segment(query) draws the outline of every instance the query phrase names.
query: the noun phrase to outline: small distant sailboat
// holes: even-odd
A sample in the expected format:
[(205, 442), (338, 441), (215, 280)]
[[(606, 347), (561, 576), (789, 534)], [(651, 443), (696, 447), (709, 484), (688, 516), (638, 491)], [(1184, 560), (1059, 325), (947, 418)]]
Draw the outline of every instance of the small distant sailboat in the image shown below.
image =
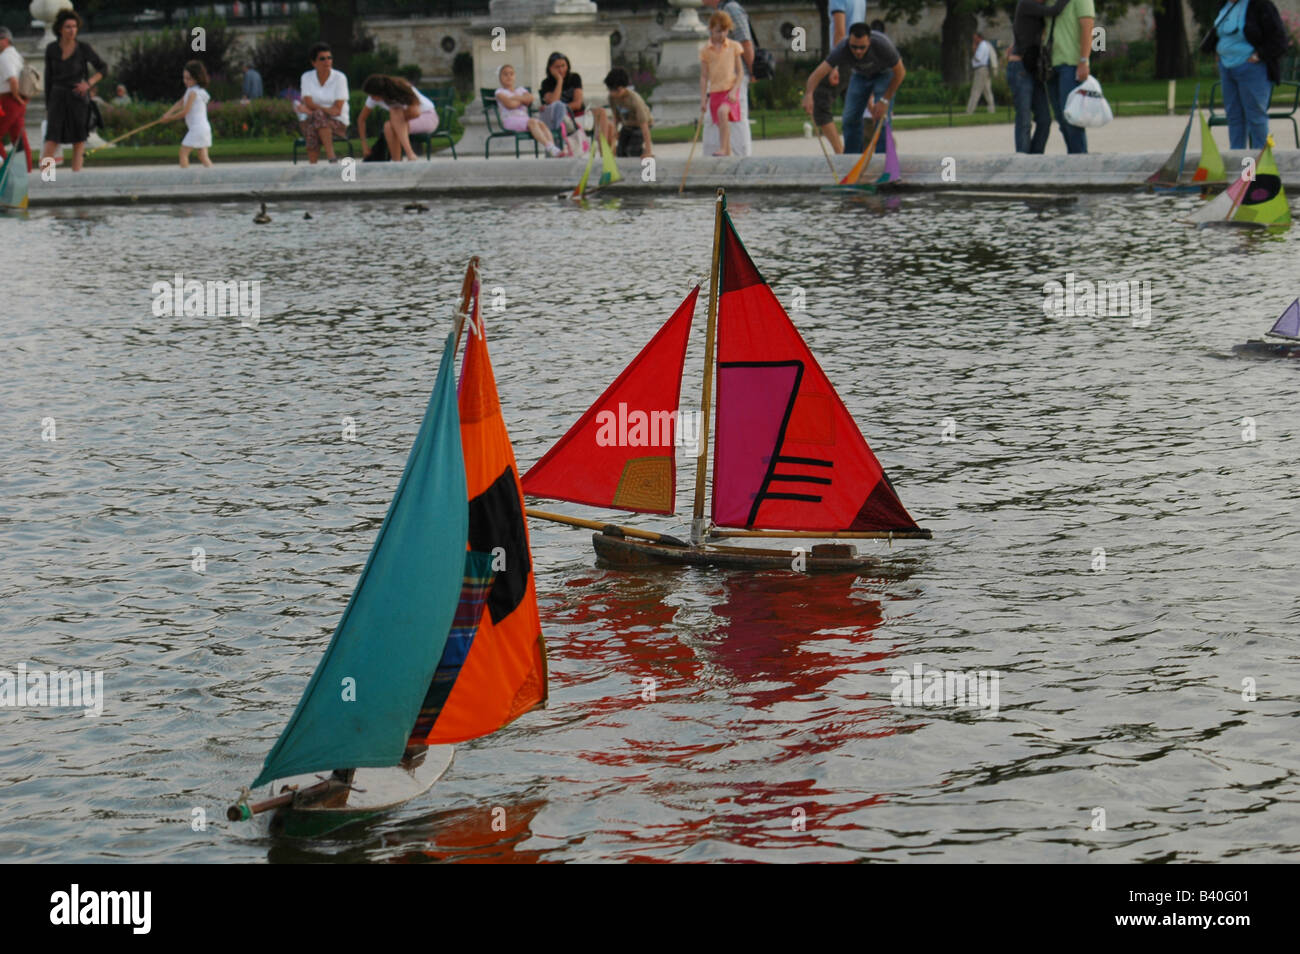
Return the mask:
[[(715, 545), (714, 540), (742, 537), (793, 538), (929, 539), (932, 535), (911, 518), (847, 409), (745, 249), (726, 210), (724, 190), (717, 193), (693, 518), (689, 543), (670, 535), (530, 509), (529, 516), (595, 529), (593, 543), (599, 560), (610, 565), (681, 564), (750, 568), (861, 569), (874, 563), (847, 544), (814, 545), (810, 551), (763, 549)], [(675, 448), (681, 381), (690, 327), (700, 289), (697, 285), (639, 354), (559, 441), (523, 476), (525, 494), (632, 512), (673, 514), (676, 500)], [(704, 519), (715, 370), (717, 383), (717, 408), (710, 521)]]
[(1260, 357), (1282, 357), (1293, 358), (1300, 357), (1300, 298), (1297, 298), (1282, 312), (1266, 335), (1282, 340), (1277, 342), (1254, 339), (1233, 347), (1234, 353)]
[(1247, 179), (1245, 170), (1227, 189), (1191, 216), (1189, 223), (1200, 225), (1230, 225), (1281, 228), (1289, 228), (1291, 219), (1289, 206), (1272, 150), (1273, 142), (1271, 135), (1255, 162), (1253, 178)]
[(252, 786), (272, 784), (271, 798), (250, 804), (249, 790), (226, 813), (232, 822), (272, 811), (271, 832), (300, 837), (319, 835), (397, 807), (428, 790), (450, 765), (454, 743), (491, 733), (547, 700), (547, 671), (517, 467), (503, 421), (479, 309), (478, 259), (473, 259), (466, 276), (458, 319), (469, 331), (458, 396), (452, 368), (462, 330), (447, 337), (434, 388), (397, 490), (353, 595), (300, 702)]
[[(572, 199), (581, 199), (595, 191), (622, 180), (622, 176), (617, 167), (612, 149), (601, 134), (595, 135), (588, 151), (588, 160), (582, 176), (574, 189), (568, 196)], [(600, 153), (601, 163), (599, 175), (595, 185), (588, 185), (597, 151)]]
[[(1199, 89), (1198, 85), (1187, 123), (1176, 147), (1164, 164), (1145, 181), (1156, 192), (1206, 192), (1226, 186), (1226, 171), (1221, 154), (1213, 138), (1204, 113), (1198, 109)], [(1193, 123), (1200, 117), (1201, 152), (1198, 164), (1190, 180), (1184, 179), (1186, 153)]]
[(0, 168), (0, 210), (27, 211), (29, 201), (28, 184), (28, 174), (25, 167), (25, 159), (15, 163), (15, 158), (21, 152), (16, 147), (11, 149)]
[[(851, 169), (837, 185), (824, 187), (821, 191), (838, 191), (875, 192), (888, 185), (895, 184), (901, 180), (901, 170), (894, 138), (892, 134), (892, 121), (888, 118), (882, 123), (876, 124), (876, 129), (870, 142), (864, 152)], [(862, 182), (861, 179), (875, 152), (877, 141), (883, 130), (885, 136), (886, 150), (884, 170), (880, 176), (872, 182)]]

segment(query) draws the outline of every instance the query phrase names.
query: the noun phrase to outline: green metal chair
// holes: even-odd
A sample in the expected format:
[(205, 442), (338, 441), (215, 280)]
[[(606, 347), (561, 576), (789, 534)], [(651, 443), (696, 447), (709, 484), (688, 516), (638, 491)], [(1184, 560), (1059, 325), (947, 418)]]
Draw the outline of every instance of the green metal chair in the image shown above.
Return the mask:
[(458, 158), (456, 153), (455, 142), (450, 131), (453, 120), (458, 114), (454, 104), (455, 94), (453, 88), (445, 89), (425, 89), (420, 91), (433, 103), (438, 115), (438, 127), (433, 133), (411, 133), (410, 138), (413, 148), (419, 149), (422, 145), (427, 159), (432, 158), (432, 140), (437, 139), (445, 139), (451, 150), (454, 159)]
[[(515, 132), (504, 128), (494, 90), (481, 87), (480, 94), (489, 134), (485, 142), (485, 159), (490, 158), (490, 146), (493, 139), (500, 138), (514, 139), (516, 158), (520, 158), (520, 141), (530, 141), (533, 145), (535, 158), (540, 156), (538, 143), (529, 132)], [(530, 103), (528, 115), (533, 116), (534, 110)]]

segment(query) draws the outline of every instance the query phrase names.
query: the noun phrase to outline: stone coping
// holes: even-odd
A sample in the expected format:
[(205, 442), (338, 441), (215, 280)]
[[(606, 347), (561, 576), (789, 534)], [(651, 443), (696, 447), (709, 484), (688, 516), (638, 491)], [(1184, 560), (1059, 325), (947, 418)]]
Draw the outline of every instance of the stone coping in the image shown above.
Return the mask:
[[(209, 168), (154, 165), (88, 169), (78, 173), (58, 167), (55, 182), (45, 182), (35, 170), (29, 178), (30, 205), (35, 208), (103, 204), (263, 201), (372, 197), (493, 196), (503, 194), (558, 195), (573, 188), (586, 164), (584, 160), (441, 158), (410, 163), (354, 163), (354, 180), (344, 180), (345, 164), (225, 163)], [(969, 156), (909, 155), (901, 164), (904, 190), (971, 190), (1057, 192), (1136, 190), (1167, 157), (1167, 152), (1070, 156), (973, 155)], [(737, 190), (815, 191), (833, 183), (824, 156), (777, 156), (724, 159), (696, 155), (685, 184), (693, 192), (710, 191), (719, 186)], [(657, 159), (654, 181), (643, 181), (641, 160), (619, 159), (623, 181), (604, 190), (607, 195), (670, 194), (678, 190), (685, 162), (679, 158)], [(1300, 151), (1286, 150), (1275, 152), (1285, 188), (1300, 194)], [(1228, 170), (1240, 169), (1240, 158), (1254, 153), (1243, 151), (1224, 154)], [(847, 173), (856, 156), (833, 156), (837, 174)], [(866, 182), (878, 176), (883, 160), (879, 155), (872, 160)], [(1188, 153), (1188, 168), (1194, 168), (1195, 155)], [(945, 178), (945, 160), (951, 163), (950, 178)]]

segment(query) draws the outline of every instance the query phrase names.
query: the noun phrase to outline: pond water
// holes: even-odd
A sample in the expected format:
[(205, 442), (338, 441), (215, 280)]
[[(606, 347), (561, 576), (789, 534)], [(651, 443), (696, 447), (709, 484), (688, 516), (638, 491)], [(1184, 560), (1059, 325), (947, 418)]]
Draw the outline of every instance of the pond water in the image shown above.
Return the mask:
[[(709, 197), (569, 206), (544, 198), (431, 202), (429, 214), (403, 213), (400, 201), (271, 205), (272, 224), (254, 227), (252, 204), (44, 211), (0, 223), (10, 265), (5, 312), (9, 370), (0, 379), (0, 665), (103, 670), (105, 709), (96, 719), (68, 709), (0, 709), (0, 856), (14, 860), (498, 860), (1265, 861), (1293, 857), (1300, 840), (1295, 720), (1300, 701), (1295, 399), (1300, 363), (1237, 359), (1230, 346), (1261, 334), (1300, 289), (1296, 236), (1193, 229), (1176, 221), (1199, 200), (1181, 196), (1093, 195), (1066, 202), (914, 195), (886, 201), (734, 194), (730, 205), (740, 234), (932, 542), (865, 543), (881, 572), (860, 577), (684, 570), (621, 572), (596, 568), (587, 533), (535, 522), (531, 532), (552, 680), (550, 707), (460, 749), (449, 773), (429, 795), (391, 816), (314, 845), (274, 842), (224, 821), (224, 808), (252, 777), (290, 714), (348, 598), (389, 502), (426, 399), (469, 255), (484, 259), (491, 352), (520, 466), (532, 464), (613, 378), (707, 270), (713, 213)], [(260, 280), (260, 321), (154, 315), (152, 285), (180, 274), (202, 280)], [(998, 673), (998, 710), (893, 706), (891, 672), (925, 669)], [(1150, 317), (1046, 314), (1044, 285), (1074, 281), (1149, 281)], [(704, 308), (698, 310), (682, 404), (697, 407)], [(681, 534), (693, 487), (681, 460), (678, 517), (626, 521)], [(341, 440), (342, 418), (355, 421), (356, 441)]]

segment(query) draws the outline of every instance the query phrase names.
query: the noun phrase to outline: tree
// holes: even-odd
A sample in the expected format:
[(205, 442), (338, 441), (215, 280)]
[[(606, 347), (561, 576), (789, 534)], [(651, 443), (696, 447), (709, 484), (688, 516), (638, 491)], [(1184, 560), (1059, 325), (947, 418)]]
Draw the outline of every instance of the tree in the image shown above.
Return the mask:
[(1193, 59), (1189, 50), (1185, 24), (1183, 0), (1156, 0), (1153, 6), (1155, 26), (1155, 74), (1157, 79), (1175, 79), (1191, 76), (1193, 72)]
[(352, 41), (356, 27), (358, 0), (316, 0), (321, 30), (321, 40), (330, 45), (334, 57), (333, 66), (342, 72), (347, 73), (352, 51)]

